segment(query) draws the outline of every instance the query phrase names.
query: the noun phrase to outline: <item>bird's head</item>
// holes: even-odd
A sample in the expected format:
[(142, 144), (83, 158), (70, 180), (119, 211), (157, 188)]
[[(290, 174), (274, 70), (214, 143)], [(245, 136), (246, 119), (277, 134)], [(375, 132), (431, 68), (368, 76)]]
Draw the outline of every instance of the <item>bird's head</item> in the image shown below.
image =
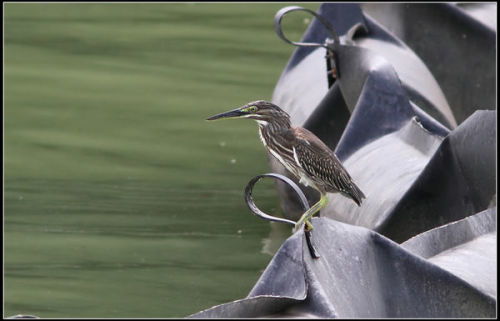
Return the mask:
[(281, 109), (281, 108), (270, 102), (262, 100), (251, 102), (241, 107), (222, 113), (207, 118), (207, 120), (212, 120), (232, 118), (248, 118), (253, 119), (257, 121), (262, 124), (268, 123), (274, 121), (285, 120), (289, 123), (289, 115)]

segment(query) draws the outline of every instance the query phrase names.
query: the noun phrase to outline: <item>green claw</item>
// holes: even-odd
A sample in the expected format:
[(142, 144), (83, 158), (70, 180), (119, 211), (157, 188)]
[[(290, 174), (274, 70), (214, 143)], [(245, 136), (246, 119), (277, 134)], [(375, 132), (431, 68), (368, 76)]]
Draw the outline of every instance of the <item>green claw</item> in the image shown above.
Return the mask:
[[(314, 228), (310, 221), (306, 220), (308, 221), (304, 221), (306, 231), (310, 231)], [(294, 232), (299, 230), (302, 224), (303, 223), (297, 223), (294, 228)]]
[(326, 194), (322, 194), (320, 200), (315, 204), (301, 216), (301, 217), (297, 222), (295, 226), (294, 231), (297, 231), (300, 227), (303, 222), (306, 226), (306, 229), (311, 230), (313, 229), (313, 227), (309, 220), (312, 216), (326, 206), (328, 199), (326, 196)]

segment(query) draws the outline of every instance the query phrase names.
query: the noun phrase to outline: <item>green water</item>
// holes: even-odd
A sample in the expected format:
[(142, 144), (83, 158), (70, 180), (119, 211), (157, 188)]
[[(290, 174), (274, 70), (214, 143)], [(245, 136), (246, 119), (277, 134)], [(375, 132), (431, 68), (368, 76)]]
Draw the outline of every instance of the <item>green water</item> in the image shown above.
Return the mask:
[[(182, 317), (212, 306), (246, 296), (271, 258), (263, 249), (272, 231), (270, 224), (251, 215), (243, 201), (242, 190), (250, 178), (269, 169), (254, 123), (249, 121), (205, 122), (204, 118), (256, 99), (269, 99), (275, 84), (293, 49), (279, 40), (273, 31), (272, 16), (286, 3), (154, 4), (63, 4), (7, 3), (4, 7), (4, 90), (4, 317), (16, 314), (33, 314), (42, 317)], [(261, 182), (256, 196), (259, 205), (273, 214), (279, 214), (275, 191), (271, 182)], [(289, 32), (300, 36), (306, 22), (297, 17)], [(306, 4), (315, 10), (318, 4)]]

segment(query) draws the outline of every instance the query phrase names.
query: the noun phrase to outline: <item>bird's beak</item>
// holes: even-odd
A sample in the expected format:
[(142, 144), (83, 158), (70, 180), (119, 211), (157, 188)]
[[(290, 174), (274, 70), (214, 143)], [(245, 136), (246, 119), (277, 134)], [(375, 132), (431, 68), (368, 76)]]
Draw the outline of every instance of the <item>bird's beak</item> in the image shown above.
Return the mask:
[(242, 117), (246, 115), (248, 115), (248, 113), (241, 110), (242, 109), (241, 107), (239, 108), (215, 115), (208, 118), (206, 119), (209, 120), (214, 120), (224, 118), (237, 118)]

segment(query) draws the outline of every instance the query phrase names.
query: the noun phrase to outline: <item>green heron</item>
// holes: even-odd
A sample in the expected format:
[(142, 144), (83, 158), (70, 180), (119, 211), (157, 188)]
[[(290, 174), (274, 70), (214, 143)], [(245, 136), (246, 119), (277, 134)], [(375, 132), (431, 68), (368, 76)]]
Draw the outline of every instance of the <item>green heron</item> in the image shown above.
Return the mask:
[(214, 120), (224, 118), (249, 118), (257, 121), (261, 140), (268, 151), (281, 162), (281, 164), (306, 186), (311, 186), (321, 194), (320, 200), (306, 211), (297, 222), (295, 227), (295, 231), (304, 223), (309, 231), (313, 228), (309, 220), (312, 216), (326, 206), (328, 200), (325, 193), (339, 193), (351, 199), (359, 206), (365, 196), (361, 190), (356, 186), (351, 177), (331, 149), (309, 130), (299, 127), (292, 127), (289, 115), (279, 107), (268, 101), (258, 100), (230, 111), (215, 115), (206, 120)]

